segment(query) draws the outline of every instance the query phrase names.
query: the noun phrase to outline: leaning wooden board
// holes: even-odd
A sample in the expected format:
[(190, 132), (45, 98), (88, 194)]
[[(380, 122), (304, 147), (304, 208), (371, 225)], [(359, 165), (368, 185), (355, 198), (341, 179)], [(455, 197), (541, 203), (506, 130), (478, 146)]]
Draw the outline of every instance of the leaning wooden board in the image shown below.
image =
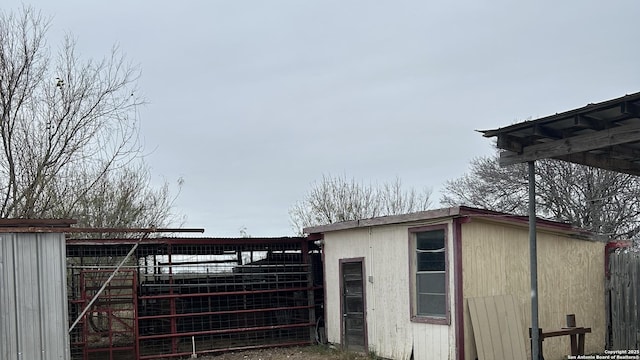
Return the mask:
[(467, 299), (478, 357), (479, 360), (527, 360), (524, 333), (514, 299), (511, 295), (471, 298)]

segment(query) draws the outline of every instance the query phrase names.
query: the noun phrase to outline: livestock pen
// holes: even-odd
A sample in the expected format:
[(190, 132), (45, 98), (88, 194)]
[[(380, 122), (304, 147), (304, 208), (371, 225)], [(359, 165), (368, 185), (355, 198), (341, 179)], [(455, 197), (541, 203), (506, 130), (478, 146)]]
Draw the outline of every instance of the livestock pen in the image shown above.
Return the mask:
[(320, 248), (303, 236), (278, 238), (153, 238), (131, 239), (68, 239), (66, 243), (68, 282), (70, 334), (72, 359), (153, 359), (266, 347), (310, 344), (316, 341), (318, 323), (322, 315), (323, 293)]

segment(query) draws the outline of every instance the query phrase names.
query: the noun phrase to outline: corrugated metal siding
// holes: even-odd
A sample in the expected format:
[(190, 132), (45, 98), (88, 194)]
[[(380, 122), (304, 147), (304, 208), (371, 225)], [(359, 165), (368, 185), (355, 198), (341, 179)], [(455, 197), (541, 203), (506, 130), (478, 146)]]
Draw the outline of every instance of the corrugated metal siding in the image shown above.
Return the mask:
[[(339, 285), (339, 259), (361, 257), (365, 257), (365, 271), (368, 337), (369, 349), (380, 356), (398, 360), (409, 359), (412, 353), (415, 359), (452, 359), (455, 353), (454, 328), (455, 314), (451, 314), (452, 326), (415, 323), (410, 322), (410, 304), (408, 228), (425, 224), (414, 224), (392, 225), (325, 233), (325, 265), (327, 329), (329, 342), (340, 343), (340, 327), (341, 317)], [(450, 271), (453, 271), (452, 230), (448, 231)], [(453, 309), (453, 276), (449, 276), (450, 308)]]
[[(603, 350), (605, 339), (604, 266), (604, 243), (580, 240), (545, 232), (538, 232), (538, 275), (539, 297), (539, 322), (542, 329), (558, 329), (566, 325), (566, 314), (576, 314), (577, 326), (592, 327), (592, 333), (586, 335), (586, 343), (585, 350), (587, 354)], [(520, 312), (523, 327), (522, 331), (528, 339), (528, 328), (531, 322), (529, 255), (529, 243), (527, 228), (507, 226), (479, 220), (474, 220), (462, 226), (463, 292), (465, 298), (509, 294), (513, 295)], [(569, 337), (558, 337), (544, 340), (544, 354), (546, 359), (560, 359), (569, 352)], [(465, 347), (465, 359), (474, 359), (476, 355), (468, 309), (465, 301), (464, 317)], [(527, 340), (527, 351), (530, 352), (530, 345)]]
[(2, 359), (35, 360), (69, 360), (68, 326), (66, 286), (66, 259), (64, 234), (22, 233), (20, 234), (0, 234), (0, 345)]

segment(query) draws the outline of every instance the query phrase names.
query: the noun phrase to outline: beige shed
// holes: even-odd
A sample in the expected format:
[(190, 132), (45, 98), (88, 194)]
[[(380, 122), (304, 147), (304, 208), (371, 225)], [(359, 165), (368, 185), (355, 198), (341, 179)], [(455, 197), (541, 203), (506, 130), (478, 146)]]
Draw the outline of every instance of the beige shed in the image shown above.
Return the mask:
[[(520, 319), (517, 331), (502, 328), (503, 336), (509, 336), (529, 354), (531, 350), (528, 335), (531, 319), (528, 218), (514, 215), (467, 207), (453, 207), (409, 214), (374, 218), (306, 228), (305, 233), (322, 236), (325, 280), (325, 322), (328, 341), (350, 350), (375, 353), (379, 356), (392, 359), (474, 359), (479, 356), (475, 341), (481, 337), (474, 334), (468, 303), (473, 298), (504, 295), (513, 300), (516, 318)], [(539, 219), (537, 223), (540, 325), (543, 330), (558, 329), (566, 325), (566, 315), (575, 314), (578, 326), (592, 328), (586, 335), (585, 354), (603, 351), (605, 342), (604, 242), (594, 240), (591, 234), (567, 224)], [(547, 360), (566, 358), (570, 350), (569, 336), (544, 339), (544, 355)]]

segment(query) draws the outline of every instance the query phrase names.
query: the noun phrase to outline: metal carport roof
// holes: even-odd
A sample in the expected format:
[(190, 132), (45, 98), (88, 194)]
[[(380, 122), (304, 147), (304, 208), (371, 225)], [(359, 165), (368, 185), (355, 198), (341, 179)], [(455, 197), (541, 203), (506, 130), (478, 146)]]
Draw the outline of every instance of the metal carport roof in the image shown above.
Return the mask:
[(480, 131), (486, 137), (497, 137), (497, 147), (503, 150), (500, 155), (500, 165), (507, 165), (541, 159), (551, 158), (634, 175), (640, 175), (640, 92), (629, 95), (534, 120), (528, 121), (497, 129)]
[[(532, 344), (539, 344), (537, 256), (535, 197), (535, 160), (546, 159), (556, 159), (633, 175), (640, 175), (640, 92), (629, 95), (530, 121), (519, 123), (499, 129), (481, 131), (485, 137), (497, 137), (497, 147), (501, 150), (499, 162), (503, 166), (527, 162), (529, 174), (529, 228), (530, 244), (532, 332)], [(538, 360), (540, 349), (536, 346), (532, 346), (532, 359)]]

